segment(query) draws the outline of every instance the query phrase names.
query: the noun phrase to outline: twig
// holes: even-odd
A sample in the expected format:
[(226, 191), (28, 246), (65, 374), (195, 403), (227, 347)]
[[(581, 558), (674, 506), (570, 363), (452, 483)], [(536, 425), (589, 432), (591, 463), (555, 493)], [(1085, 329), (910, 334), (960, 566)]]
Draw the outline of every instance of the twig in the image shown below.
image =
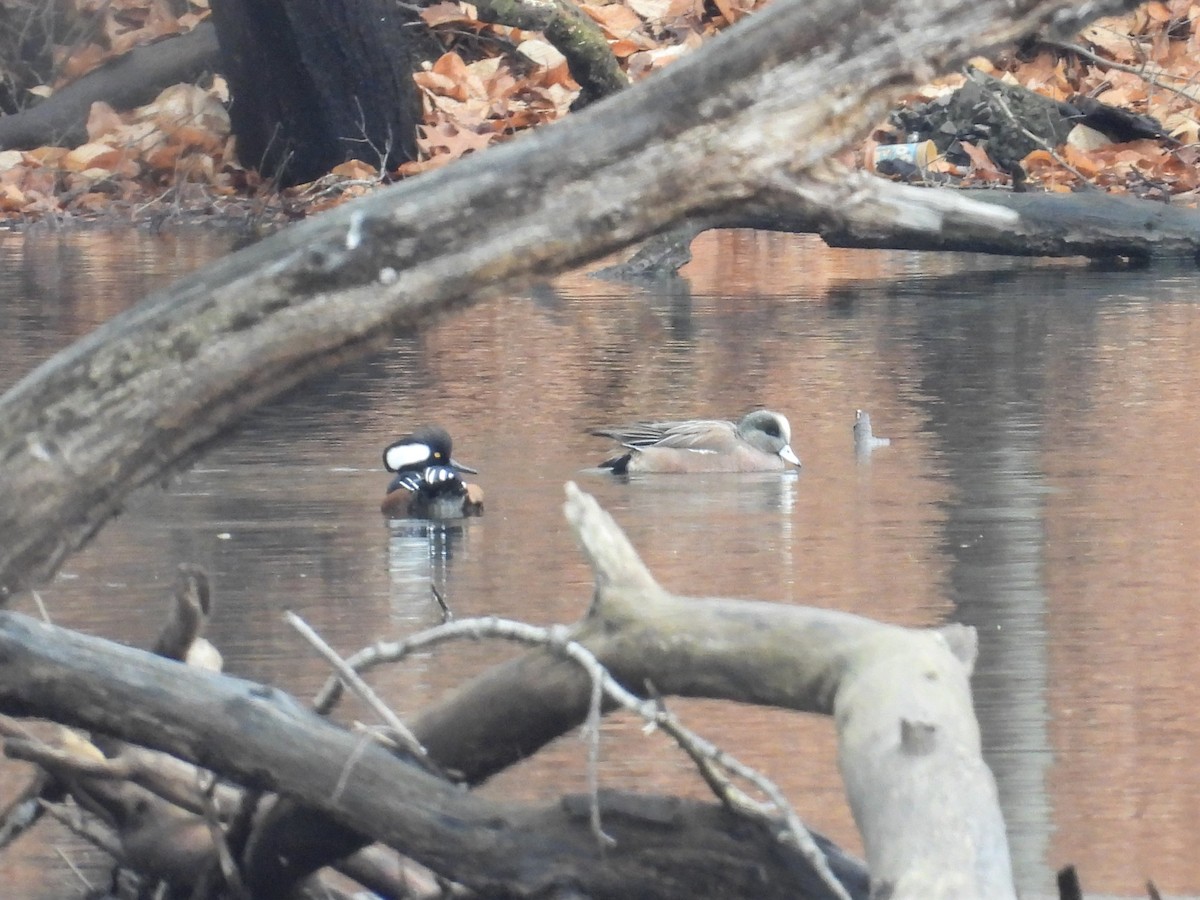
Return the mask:
[[(210, 773), (205, 773), (208, 781), (207, 786), (201, 786), (200, 794), (203, 802), (203, 817), (216, 852), (220, 873), (229, 892), (237, 900), (251, 900), (251, 896), (240, 875), (239, 868), (228, 842), (226, 832), (222, 824), (219, 811), (213, 797), (213, 792), (217, 785), (217, 778)], [(212, 872), (211, 866), (207, 871)]]
[(85, 887), (90, 894), (95, 891), (95, 887), (80, 869), (61, 847), (56, 847), (55, 852)]
[(361, 143), (367, 146), (377, 156), (379, 177), (375, 180), (379, 184), (384, 183), (388, 176), (388, 162), (392, 155), (394, 139), (391, 122), (387, 126), (387, 136), (382, 148), (376, 145), (374, 141), (368, 134), (366, 116), (363, 106), (359, 97), (355, 94), (354, 101), (358, 111), (357, 126), (362, 136), (358, 138), (346, 138), (347, 142)]
[(337, 782), (330, 794), (330, 802), (335, 804), (339, 802), (341, 797), (344, 792), (355, 764), (361, 757), (366, 747), (373, 741), (378, 739), (368, 732), (362, 732), (359, 741), (344, 763)]
[(1138, 65), (1123, 63), (1108, 59), (1078, 44), (1053, 40), (1042, 40), (1043, 44), (1074, 53), (1091, 61), (1104, 68), (1125, 72), (1136, 75), (1151, 85), (1179, 96), (1194, 104), (1200, 103), (1200, 99), (1194, 94), (1182, 89), (1161, 83), (1158, 78), (1170, 78), (1189, 84), (1195, 84), (1195, 77), (1174, 74), (1164, 69), (1153, 73), (1147, 70), (1148, 62)]
[(379, 716), (405, 749), (432, 770), (443, 776), (431, 759), (427, 751), (412, 732), (359, 675), (355, 669), (344, 660), (297, 614), (287, 610), (285, 615), (287, 620), (330, 664), (338, 674), (338, 678), (350, 687), (353, 692)]
[(588, 743), (587, 783), (589, 798), (589, 819), (591, 829), (601, 846), (615, 846), (617, 841), (603, 830), (600, 814), (599, 791), (599, 771), (602, 706), (604, 694), (604, 685), (601, 679), (593, 678), (588, 714), (581, 734)]
[(34, 589), (31, 594), (37, 608), (42, 621), (48, 624), (52, 624), (52, 620), (39, 592)]
[[(729, 786), (725, 778), (708, 782), (722, 785), (717, 796), (735, 812), (777, 825), (781, 817), (785, 830), (781, 838), (796, 847), (839, 900), (850, 900), (848, 893), (829, 867), (826, 858), (782, 792), (771, 781), (689, 730), (672, 714), (656, 702), (639, 698), (619, 684), (589, 650), (571, 638), (569, 629), (562, 626), (544, 628), (496, 617), (483, 617), (454, 621), (419, 633), (401, 641), (378, 643), (362, 650), (345, 660), (345, 664), (358, 673), (381, 664), (398, 662), (417, 651), (462, 638), (498, 638), (526, 645), (547, 647), (579, 664), (605, 695), (616, 704), (641, 716), (670, 735), (693, 759), (701, 758), (747, 780), (767, 796), (777, 811), (777, 816), (771, 816), (767, 809)], [(314, 700), (314, 707), (323, 714), (336, 702), (342, 681), (332, 677)], [(598, 796), (592, 797), (594, 822), (598, 823)]]
[[(200, 814), (204, 813), (204, 801), (194, 787), (195, 778), (207, 772), (173, 757), (138, 747), (124, 746), (118, 756), (105, 758), (81, 738), (55, 746), (34, 737), (8, 734), (7, 723), (0, 721), (0, 731), (8, 737), (4, 745), (4, 752), (7, 757), (33, 763), (56, 776), (96, 779), (102, 781), (128, 781), (189, 812)], [(217, 798), (223, 806), (235, 805), (238, 792), (223, 786)]]
[(443, 624), (454, 620), (454, 615), (447, 603), (443, 594), (436, 585), (431, 584), (430, 589), (436, 602), (441, 610), (442, 614)]
[(84, 821), (80, 812), (76, 808), (74, 816), (69, 812), (70, 808), (63, 805), (42, 801), (42, 807), (47, 814), (62, 824), (75, 834), (88, 841), (115, 859), (123, 859), (123, 849), (119, 838), (106, 828), (97, 824), (91, 825)]

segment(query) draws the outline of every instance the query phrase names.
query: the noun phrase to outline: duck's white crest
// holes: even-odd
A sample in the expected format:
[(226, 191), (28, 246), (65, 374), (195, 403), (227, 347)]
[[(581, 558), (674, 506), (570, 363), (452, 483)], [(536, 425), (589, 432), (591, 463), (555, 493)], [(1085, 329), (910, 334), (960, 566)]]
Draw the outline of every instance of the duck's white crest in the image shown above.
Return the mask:
[(431, 455), (431, 450), (427, 445), (420, 443), (403, 443), (387, 448), (385, 462), (387, 467), (394, 472), (406, 467), (428, 461)]

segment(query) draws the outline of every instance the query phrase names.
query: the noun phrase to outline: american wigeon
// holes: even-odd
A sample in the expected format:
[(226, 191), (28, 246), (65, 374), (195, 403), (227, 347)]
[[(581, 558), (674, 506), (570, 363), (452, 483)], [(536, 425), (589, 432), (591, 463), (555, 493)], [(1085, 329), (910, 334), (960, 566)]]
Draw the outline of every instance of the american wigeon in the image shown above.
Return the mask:
[(791, 428), (785, 416), (769, 410), (755, 410), (736, 423), (722, 420), (696, 420), (634, 423), (630, 425), (590, 429), (590, 434), (612, 438), (629, 451), (604, 461), (600, 467), (611, 469), (614, 474), (645, 472), (666, 473), (747, 472), (783, 471), (789, 466), (800, 466), (801, 462), (790, 446)]
[(854, 443), (856, 452), (861, 455), (869, 455), (873, 450), (890, 444), (890, 439), (875, 437), (873, 433), (870, 417), (866, 411), (859, 409), (856, 413), (855, 422), (853, 428)]
[(422, 426), (409, 435), (389, 445), (383, 453), (384, 466), (388, 471), (396, 473), (381, 504), (381, 512), (392, 518), (411, 517), (438, 519), (453, 519), (481, 515), (483, 510), (483, 493), (479, 486), (461, 480), (460, 473), (477, 474), (476, 470), (454, 460), (451, 454), (451, 438), (444, 429), (434, 426)]

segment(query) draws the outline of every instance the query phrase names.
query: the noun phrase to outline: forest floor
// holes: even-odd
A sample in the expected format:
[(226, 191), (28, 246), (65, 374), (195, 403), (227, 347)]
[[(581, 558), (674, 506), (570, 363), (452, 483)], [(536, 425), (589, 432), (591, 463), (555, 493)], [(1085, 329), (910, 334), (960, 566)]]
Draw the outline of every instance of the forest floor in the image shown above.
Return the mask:
[[(87, 122), (88, 141), (80, 146), (0, 151), (0, 224), (108, 222), (124, 224), (230, 218), (272, 225), (313, 214), (400, 178), (411, 177), (568, 114), (578, 90), (561, 55), (540, 34), (478, 21), (470, 4), (445, 0), (422, 10), (423, 19), (441, 36), (445, 53), (415, 74), (425, 109), (419, 137), (420, 159), (383, 172), (370, 160), (345, 162), (317, 181), (283, 190), (237, 160), (227, 112), (228, 90), (220, 74), (200, 84), (175, 84), (144, 107), (123, 111), (95, 102)], [(1070, 43), (1037, 46), (996, 59), (971, 61), (978, 70), (1060, 102), (1083, 96), (1125, 110), (1150, 123), (1143, 136), (1114, 140), (1089, 128), (1075, 128), (1061, 143), (1040, 145), (1020, 159), (1028, 190), (1069, 191), (1091, 187), (1193, 205), (1200, 185), (1200, 4), (1185, 0), (1154, 0), (1126, 16), (1096, 21)], [(754, 12), (760, 0), (619, 0), (581, 3), (581, 8), (599, 25), (632, 82), (695, 49), (731, 23)], [(208, 17), (207, 0), (191, 0), (181, 16), (168, 11), (166, 0), (76, 0), (79, 15), (92, 22), (88, 38), (55, 49), (57, 77), (27, 92), (32, 103), (132, 47), (188, 30)], [(912, 165), (890, 170), (909, 179), (1009, 189), (1014, 166), (989, 157), (986, 140), (973, 144), (967, 122), (948, 153), (905, 131), (906, 116), (897, 112), (842, 161), (875, 169), (881, 144), (905, 143)], [(941, 103), (967, 80), (958, 73), (925, 85), (904, 102), (911, 109)]]

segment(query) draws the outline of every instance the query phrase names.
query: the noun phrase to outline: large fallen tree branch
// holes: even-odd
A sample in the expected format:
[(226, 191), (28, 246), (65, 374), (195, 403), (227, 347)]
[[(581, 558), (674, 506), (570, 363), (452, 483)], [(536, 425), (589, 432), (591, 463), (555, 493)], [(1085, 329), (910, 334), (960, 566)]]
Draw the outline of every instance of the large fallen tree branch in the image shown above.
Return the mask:
[(130, 491), (186, 463), (207, 442), (248, 411), (310, 376), (361, 355), (435, 312), (562, 271), (685, 221), (735, 209), (772, 209), (789, 196), (832, 230), (852, 221), (901, 221), (932, 232), (1007, 222), (993, 207), (927, 198), (901, 207), (883, 183), (810, 174), (816, 165), (879, 120), (898, 94), (931, 73), (1047, 24), (1069, 31), (1086, 19), (1123, 7), (1122, 2), (1080, 3), (1063, 0), (870, 0), (864, 5), (824, 1), (774, 4), (653, 78), (561, 123), (317, 218), (208, 267), (115, 320), (27, 377), (0, 399), (0, 598), (43, 580), (118, 511)]
[[(501, 804), (464, 792), (391, 753), (374, 740), (344, 730), (303, 709), (278, 691), (166, 662), (159, 658), (7, 614), (0, 614), (0, 708), (9, 713), (40, 716), (102, 732), (192, 761), (249, 788), (271, 790), (328, 818), (334, 824), (383, 841), (439, 873), (479, 889), (540, 896), (569, 884), (589, 896), (829, 897), (807, 862), (769, 829), (708, 806), (671, 801), (667, 807), (608, 802), (600, 814), (616, 845), (606, 848), (591, 831), (587, 801), (537, 810)], [(754, 602), (674, 596), (659, 586), (611, 518), (591, 498), (570, 486), (566, 514), (595, 570), (596, 591), (587, 615), (568, 635), (635, 690), (650, 680), (659, 691), (771, 704), (834, 715), (848, 797), (867, 850), (873, 895), (924, 900), (1013, 897), (1006, 838), (991, 774), (983, 763), (968, 682), (975, 647), (971, 629), (912, 630), (826, 610)], [(591, 677), (558, 652), (534, 652), (477, 679), (420, 726), (430, 747), (471, 741), (477, 758), (484, 745), (504, 744), (543, 717), (564, 729), (583, 720), (591, 703)], [(851, 865), (835, 854), (830, 862), (853, 896), (863, 896)], [(250, 871), (255, 896), (280, 896), (282, 886)], [(485, 711), (495, 730), (481, 735), (474, 719)]]

